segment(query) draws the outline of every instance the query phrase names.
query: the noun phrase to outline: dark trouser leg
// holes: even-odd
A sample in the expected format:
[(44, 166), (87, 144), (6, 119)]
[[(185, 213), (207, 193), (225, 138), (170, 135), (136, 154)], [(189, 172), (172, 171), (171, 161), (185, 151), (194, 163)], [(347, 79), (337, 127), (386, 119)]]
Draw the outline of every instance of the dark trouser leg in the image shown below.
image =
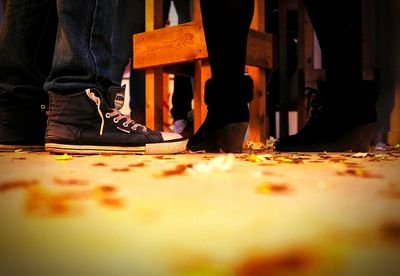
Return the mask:
[(298, 134), (280, 139), (276, 145), (276, 149), (280, 151), (367, 151), (371, 140), (376, 120), (375, 104), (376, 100), (376, 91), (374, 83), (370, 81), (362, 81), (361, 42), (361, 0), (348, 1), (345, 6), (334, 0), (323, 1), (311, 0), (304, 0), (308, 12), (319, 41), (321, 48), (323, 61), (326, 72), (327, 82), (318, 82), (318, 92), (313, 104), (311, 114), (307, 124)]
[(229, 152), (241, 152), (243, 141), (249, 119), (249, 112), (247, 104), (251, 101), (253, 93), (252, 79), (244, 74), (247, 39), (254, 8), (254, 2), (237, 0), (232, 1), (226, 0), (218, 1), (202, 0), (201, 5), (204, 29), (212, 75), (211, 79), (206, 82), (205, 101), (208, 107), (208, 112), (205, 121), (197, 132), (188, 142), (188, 149), (193, 150), (220, 151)]
[(207, 0), (202, 0), (201, 5), (204, 29), (212, 75), (213, 78), (240, 78), (244, 75), (244, 70), (246, 54), (247, 38), (254, 9), (254, 1), (232, 0), (223, 0), (219, 1)]
[(43, 146), (46, 123), (45, 106), (47, 102), (47, 95), (42, 88), (48, 73), (50, 69), (57, 25), (56, 4), (54, 0), (9, 0), (8, 6), (0, 32), (0, 146), (1, 150), (12, 150), (16, 148), (35, 149)]
[(44, 94), (42, 87), (49, 72), (51, 65), (57, 25), (57, 17), (56, 13), (55, 0), (10, 0), (8, 6), (1, 29), (0, 34), (0, 93), (5, 93), (9, 96), (27, 100), (38, 100), (40, 96)]
[(113, 17), (112, 38), (112, 48), (110, 70), (111, 79), (116, 83), (120, 85), (125, 68), (132, 56), (132, 35), (141, 32), (145, 30), (145, 0), (119, 0)]
[(191, 104), (193, 97), (191, 78), (177, 75), (175, 75), (174, 84), (174, 89), (172, 97), (172, 106), (171, 112), (172, 116), (175, 121), (181, 119), (188, 120), (188, 114), (192, 108)]
[(324, 1), (314, 0), (304, 0), (305, 5), (316, 33), (321, 49), (327, 80), (329, 82), (337, 82), (341, 83), (352, 82), (358, 82), (362, 80), (361, 45), (361, 0), (355, 0), (347, 1), (345, 5), (339, 1), (331, 0)]
[(79, 5), (73, 1), (57, 0), (57, 6), (59, 18), (59, 24), (52, 69), (46, 82), (44, 87), (46, 91), (51, 91), (65, 95), (80, 91), (90, 87), (95, 88), (104, 93), (112, 83), (110, 79), (109, 69), (110, 65), (111, 39), (112, 17), (116, 1), (110, 0), (95, 0), (87, 1), (83, 4)]
[[(175, 121), (183, 119), (187, 121), (188, 119), (188, 113), (191, 111), (192, 107), (193, 92), (191, 78), (177, 75), (175, 75), (174, 82), (174, 89), (172, 97), (172, 105), (171, 114), (174, 120)], [(178, 23), (180, 24), (185, 23), (191, 21), (191, 17), (189, 1), (185, 0), (173, 0), (177, 12), (178, 18)]]
[[(112, 49), (110, 69), (111, 80), (112, 80), (114, 84), (120, 84), (122, 80), (125, 68), (132, 56), (132, 35), (141, 32), (145, 30), (145, 0), (119, 0), (114, 16), (113, 22), (112, 41)], [(134, 70), (130, 69), (130, 107), (132, 112), (132, 116), (138, 123), (145, 123), (145, 72), (141, 70)]]

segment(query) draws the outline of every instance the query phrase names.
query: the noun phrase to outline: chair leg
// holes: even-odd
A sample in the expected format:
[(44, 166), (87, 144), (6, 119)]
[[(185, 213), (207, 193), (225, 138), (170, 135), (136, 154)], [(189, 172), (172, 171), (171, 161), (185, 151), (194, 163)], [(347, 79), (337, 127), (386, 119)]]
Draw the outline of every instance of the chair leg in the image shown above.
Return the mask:
[(205, 84), (208, 79), (211, 78), (211, 70), (209, 64), (207, 60), (199, 60), (195, 62), (195, 70), (194, 93), (194, 130), (197, 131), (205, 120), (207, 112), (207, 108), (204, 102), (204, 98)]
[(146, 71), (146, 126), (154, 130), (163, 130), (163, 90), (164, 80), (163, 82), (164, 75), (161, 67), (156, 69)]
[(248, 66), (247, 65), (246, 69), (249, 74), (252, 78), (254, 83), (254, 97), (250, 105), (250, 111), (249, 134), (249, 140), (256, 142), (261, 142), (265, 143), (266, 139), (269, 134), (268, 127), (268, 122), (266, 106), (266, 79), (265, 70), (260, 68)]

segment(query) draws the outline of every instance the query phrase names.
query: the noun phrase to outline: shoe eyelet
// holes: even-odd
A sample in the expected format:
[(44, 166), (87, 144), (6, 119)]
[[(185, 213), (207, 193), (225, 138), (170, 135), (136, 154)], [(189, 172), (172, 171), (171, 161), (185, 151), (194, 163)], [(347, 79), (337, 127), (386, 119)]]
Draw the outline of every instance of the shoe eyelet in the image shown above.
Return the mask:
[(123, 124), (124, 127), (128, 127), (128, 125), (125, 121)]
[(106, 118), (110, 118), (110, 113), (107, 113), (105, 114)]
[(116, 119), (118, 118), (115, 118), (113, 119), (114, 123), (118, 123), (120, 121)]
[(46, 106), (43, 104), (40, 106), (42, 110), (45, 110)]
[(137, 129), (137, 127), (132, 127), (132, 130), (136, 131)]

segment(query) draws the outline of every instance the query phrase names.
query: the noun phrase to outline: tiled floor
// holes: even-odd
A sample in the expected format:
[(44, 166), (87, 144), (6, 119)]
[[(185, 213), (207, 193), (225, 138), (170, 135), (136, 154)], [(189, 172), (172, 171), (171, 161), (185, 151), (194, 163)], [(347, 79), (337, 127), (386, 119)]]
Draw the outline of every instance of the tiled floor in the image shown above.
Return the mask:
[(0, 153), (0, 275), (400, 275), (400, 151), (376, 152), (368, 154), (280, 154), (264, 151), (237, 155), (186, 154), (167, 156), (74, 156), (22, 152)]

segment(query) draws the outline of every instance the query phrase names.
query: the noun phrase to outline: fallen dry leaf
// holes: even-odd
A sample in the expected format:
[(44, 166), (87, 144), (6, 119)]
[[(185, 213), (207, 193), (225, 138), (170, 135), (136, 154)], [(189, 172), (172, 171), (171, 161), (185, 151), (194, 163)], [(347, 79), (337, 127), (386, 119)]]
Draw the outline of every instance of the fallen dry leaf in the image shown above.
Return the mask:
[(167, 156), (161, 155), (163, 156), (154, 156), (153, 158), (161, 160), (174, 160), (174, 158)]
[(78, 191), (70, 192), (52, 192), (43, 188), (39, 187), (33, 187), (28, 189), (25, 202), (25, 209), (28, 213), (38, 215), (44, 216), (67, 215), (81, 213), (83, 207), (80, 202), (91, 198), (92, 194), (91, 190)]
[(17, 189), (22, 189), (37, 185), (39, 184), (39, 181), (37, 180), (17, 180), (13, 181), (7, 181), (0, 183), (0, 192), (6, 192), (10, 190)]
[(133, 163), (128, 165), (128, 167), (144, 167), (145, 165), (145, 163), (143, 162), (139, 162), (137, 163)]
[(379, 194), (385, 197), (391, 198), (394, 199), (400, 199), (400, 182), (397, 186), (395, 183), (390, 183), (386, 188), (379, 191)]
[(351, 155), (352, 158), (364, 158), (368, 156), (368, 153), (364, 153), (361, 152)]
[(264, 253), (256, 253), (251, 256), (245, 258), (236, 265), (234, 275), (242, 276), (255, 275), (301, 275), (305, 274), (308, 275), (311, 273), (303, 273), (307, 270), (312, 268), (316, 258), (309, 251), (300, 249), (294, 249), (284, 252), (272, 253), (268, 252)]
[(259, 193), (266, 194), (272, 194), (274, 193), (278, 194), (282, 194), (287, 193), (292, 191), (292, 190), (287, 184), (283, 183), (274, 183), (266, 182), (257, 187), (256, 191)]
[(400, 221), (388, 221), (384, 223), (383, 223), (380, 228), (380, 231), (384, 239), (392, 243), (392, 242), (396, 242), (400, 244)]
[(102, 162), (100, 162), (92, 164), (92, 166), (97, 166), (102, 167), (109, 166), (107, 164)]
[(59, 155), (54, 158), (58, 161), (65, 161), (74, 159), (69, 155), (67, 154), (62, 154), (64, 155)]
[(13, 160), (27, 160), (27, 158), (25, 157), (14, 157)]
[(201, 162), (193, 164), (191, 168), (187, 168), (188, 173), (195, 174), (205, 174), (217, 172), (226, 172), (230, 170), (231, 170), (234, 165), (235, 161), (235, 158), (233, 154), (222, 154), (206, 162)]
[(376, 174), (370, 173), (370, 172), (363, 169), (356, 168), (354, 169), (348, 169), (342, 172), (337, 172), (337, 175), (344, 176), (348, 175), (351, 176), (355, 176), (367, 178), (383, 178), (383, 175)]
[(84, 186), (89, 184), (91, 182), (87, 179), (73, 179), (75, 178), (63, 179), (58, 177), (54, 177), (53, 180), (54, 183), (59, 185), (70, 186)]
[(104, 206), (114, 208), (120, 208), (124, 206), (124, 200), (122, 198), (116, 197), (106, 197), (102, 199), (101, 198), (100, 203)]
[(112, 168), (112, 172), (128, 172), (131, 170), (128, 168)]
[(182, 175), (185, 173), (187, 168), (190, 168), (194, 165), (190, 164), (179, 164), (178, 166), (177, 164), (175, 168), (163, 171), (160, 176), (165, 177), (173, 176)]
[(258, 151), (262, 151), (267, 149), (267, 146), (264, 144), (260, 142), (247, 141), (249, 142), (245, 142), (244, 149), (245, 150)]
[(117, 191), (117, 188), (115, 186), (109, 185), (101, 185), (103, 186), (99, 186), (98, 189), (100, 192), (105, 193), (112, 193)]

